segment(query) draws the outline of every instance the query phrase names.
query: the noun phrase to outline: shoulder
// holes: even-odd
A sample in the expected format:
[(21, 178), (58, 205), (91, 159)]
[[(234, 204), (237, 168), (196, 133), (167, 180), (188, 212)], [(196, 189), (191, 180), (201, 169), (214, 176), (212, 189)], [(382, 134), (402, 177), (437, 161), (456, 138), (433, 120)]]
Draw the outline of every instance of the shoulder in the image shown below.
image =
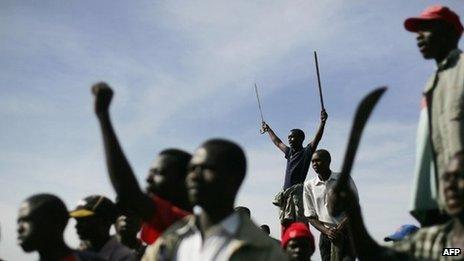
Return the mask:
[[(443, 240), (447, 235), (447, 231), (449, 231), (450, 223), (445, 223), (447, 224), (438, 225), (419, 229), (415, 234), (405, 239), (394, 244), (393, 247), (395, 249), (402, 252), (413, 252), (419, 249), (427, 250), (428, 249), (430, 250), (437, 247), (436, 244), (443, 241)], [(416, 252), (411, 254), (417, 254)]]
[(193, 220), (194, 216), (193, 215), (189, 215), (176, 222), (163, 232), (163, 233), (154, 243), (150, 245), (146, 248), (145, 253), (142, 260), (157, 260), (159, 251), (165, 251), (170, 253), (162, 253), (165, 254), (172, 254), (173, 248), (175, 244), (181, 240), (180, 234), (188, 229), (188, 224)]
[(315, 184), (317, 180), (317, 177), (314, 177), (310, 178), (311, 179), (305, 181), (303, 184), (303, 188), (304, 190), (307, 189), (312, 189), (312, 188)]
[(457, 55), (457, 57), (455, 65), (451, 67), (456, 67), (457, 69), (457, 73), (461, 74), (464, 73), (464, 54), (463, 52), (459, 50), (459, 55)]
[(131, 249), (124, 245), (119, 242), (118, 241), (115, 237), (112, 237), (105, 245), (101, 251), (100, 250), (100, 255), (104, 257), (111, 256), (113, 261), (114, 260), (119, 260), (124, 261), (129, 260), (135, 260), (137, 259), (136, 255)]
[(73, 254), (79, 258), (79, 260), (86, 261), (104, 261), (105, 259), (101, 257), (96, 253), (88, 251), (76, 250), (72, 252), (75, 253)]
[[(251, 220), (241, 219), (241, 225), (238, 232), (237, 231), (236, 239), (243, 242), (244, 247), (240, 248), (243, 250), (247, 249), (249, 250), (254, 249), (254, 253), (259, 253), (259, 256), (266, 256), (265, 260), (283, 260), (281, 259), (274, 259), (277, 257), (283, 257), (285, 256), (279, 244), (276, 244), (276, 241), (261, 231)], [(250, 256), (242, 256), (249, 251), (240, 251), (242, 255), (240, 256), (247, 259), (253, 256), (250, 252)]]
[(120, 243), (119, 242), (117, 246), (115, 249), (115, 253), (114, 255), (116, 260), (127, 261), (137, 260), (137, 256), (135, 252), (126, 246)]

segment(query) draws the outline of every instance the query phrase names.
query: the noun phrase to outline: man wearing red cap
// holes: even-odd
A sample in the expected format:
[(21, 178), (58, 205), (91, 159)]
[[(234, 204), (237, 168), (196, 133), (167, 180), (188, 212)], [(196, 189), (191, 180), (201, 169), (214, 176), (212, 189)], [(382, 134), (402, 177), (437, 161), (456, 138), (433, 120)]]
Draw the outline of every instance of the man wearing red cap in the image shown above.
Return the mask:
[(406, 30), (416, 33), (417, 44), (421, 53), (425, 59), (434, 59), (437, 65), (437, 69), (426, 85), (423, 95), (421, 115), (419, 121), (415, 178), (415, 188), (411, 213), (424, 227), (444, 222), (448, 218), (438, 209), (443, 209), (443, 194), (439, 193), (441, 184), (438, 177), (443, 174), (447, 165), (452, 157), (464, 149), (464, 61), (462, 53), (458, 48), (458, 42), (463, 31), (463, 27), (460, 21), (459, 16), (447, 7), (436, 5), (427, 8), (420, 16), (406, 19), (404, 23)]
[(314, 252), (315, 250), (314, 238), (308, 227), (305, 223), (295, 222), (290, 225), (286, 230), (283, 236), (282, 241), (282, 246), (291, 261), (308, 261)]

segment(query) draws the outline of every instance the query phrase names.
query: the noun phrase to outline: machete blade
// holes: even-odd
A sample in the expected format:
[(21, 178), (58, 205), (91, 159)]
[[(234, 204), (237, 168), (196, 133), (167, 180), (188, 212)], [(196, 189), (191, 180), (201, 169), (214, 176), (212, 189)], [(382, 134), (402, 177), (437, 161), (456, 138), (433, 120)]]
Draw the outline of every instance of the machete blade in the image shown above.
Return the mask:
[(362, 133), (367, 122), (375, 106), (378, 102), (385, 91), (386, 91), (387, 87), (380, 87), (367, 94), (363, 99), (358, 106), (356, 112), (353, 124), (351, 130), (343, 164), (342, 167), (342, 171), (338, 182), (336, 188), (340, 189), (342, 186), (347, 185), (348, 179), (350, 176), (353, 164), (361, 137)]

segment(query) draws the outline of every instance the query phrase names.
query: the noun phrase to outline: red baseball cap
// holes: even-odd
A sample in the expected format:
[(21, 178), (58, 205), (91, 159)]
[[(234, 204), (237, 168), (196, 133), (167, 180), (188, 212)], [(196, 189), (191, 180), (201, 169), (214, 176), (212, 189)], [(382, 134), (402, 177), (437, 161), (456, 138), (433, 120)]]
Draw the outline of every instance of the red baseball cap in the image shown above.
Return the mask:
[(284, 235), (283, 235), (281, 243), (284, 249), (286, 247), (288, 243), (291, 239), (300, 238), (306, 238), (310, 241), (310, 245), (312, 249), (315, 249), (314, 238), (312, 234), (309, 229), (308, 225), (304, 223), (300, 222), (295, 222), (290, 225), (285, 231)]
[(420, 24), (426, 21), (440, 20), (445, 22), (452, 26), (455, 29), (459, 36), (461, 35), (464, 29), (461, 23), (458, 15), (447, 7), (439, 5), (434, 5), (428, 7), (421, 13), (419, 17), (415, 17), (407, 18), (404, 23), (406, 30), (413, 32), (418, 32)]

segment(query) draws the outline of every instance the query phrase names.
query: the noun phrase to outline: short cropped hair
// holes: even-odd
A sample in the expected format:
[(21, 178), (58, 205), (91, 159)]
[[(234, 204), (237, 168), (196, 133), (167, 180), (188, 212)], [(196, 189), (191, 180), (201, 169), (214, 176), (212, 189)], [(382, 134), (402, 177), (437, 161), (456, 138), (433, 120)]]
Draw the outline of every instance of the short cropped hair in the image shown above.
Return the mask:
[[(170, 148), (164, 150), (159, 153), (159, 156), (167, 156), (174, 160), (178, 168), (187, 170), (188, 165), (192, 157), (193, 156), (189, 153), (185, 151), (178, 149), (174, 148)], [(187, 175), (187, 171), (185, 171), (185, 176)]]
[(237, 174), (238, 181), (238, 185), (240, 185), (245, 177), (247, 164), (245, 154), (242, 148), (237, 144), (231, 141), (215, 138), (217, 139), (210, 139), (203, 143), (201, 147), (205, 148), (211, 155), (212, 159), (217, 162), (218, 166), (227, 171)]
[(39, 213), (45, 217), (43, 220), (46, 220), (47, 223), (51, 224), (56, 227), (60, 231), (64, 231), (65, 228), (69, 220), (69, 214), (65, 204), (61, 199), (54, 195), (50, 194), (43, 193), (41, 194), (36, 194), (26, 199), (25, 202), (28, 202), (32, 213)]
[(303, 141), (305, 139), (305, 135), (303, 131), (304, 130), (298, 129), (293, 129), (291, 130), (290, 131), (290, 132), (294, 132), (297, 136), (300, 136)]
[(327, 150), (323, 149), (318, 149), (320, 150), (316, 150), (315, 153), (316, 153), (322, 158), (326, 160), (330, 163), (331, 161), (331, 156), (329, 152)]

